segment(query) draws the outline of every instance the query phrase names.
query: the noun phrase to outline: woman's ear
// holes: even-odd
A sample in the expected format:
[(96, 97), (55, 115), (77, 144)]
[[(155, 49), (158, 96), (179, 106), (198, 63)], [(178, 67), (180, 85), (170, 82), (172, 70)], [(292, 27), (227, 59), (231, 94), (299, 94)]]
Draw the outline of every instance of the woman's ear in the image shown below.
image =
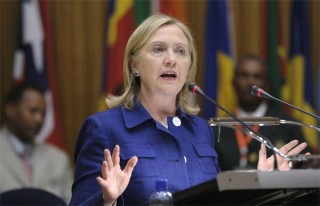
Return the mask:
[(138, 63), (133, 59), (132, 59), (130, 64), (131, 70), (136, 70), (138, 67)]

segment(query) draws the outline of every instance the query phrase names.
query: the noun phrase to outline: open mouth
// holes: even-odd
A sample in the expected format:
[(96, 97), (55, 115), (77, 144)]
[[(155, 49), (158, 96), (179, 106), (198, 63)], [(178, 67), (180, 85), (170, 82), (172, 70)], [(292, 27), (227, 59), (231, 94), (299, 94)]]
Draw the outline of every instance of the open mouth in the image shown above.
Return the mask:
[(160, 75), (161, 78), (170, 79), (176, 79), (177, 78), (177, 74), (173, 72), (167, 72)]

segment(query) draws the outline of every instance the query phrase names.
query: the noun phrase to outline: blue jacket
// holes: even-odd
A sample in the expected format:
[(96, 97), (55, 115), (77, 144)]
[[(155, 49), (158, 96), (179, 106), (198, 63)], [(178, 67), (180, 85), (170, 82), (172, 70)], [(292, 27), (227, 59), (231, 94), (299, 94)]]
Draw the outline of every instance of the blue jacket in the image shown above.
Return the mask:
[(75, 151), (75, 179), (72, 189), (73, 193), (70, 205), (103, 205), (101, 188), (97, 182), (96, 177), (101, 175), (101, 167), (104, 155), (104, 149), (108, 148), (111, 152), (117, 143), (120, 147), (121, 166), (123, 169), (127, 161), (133, 156), (138, 156), (138, 162), (134, 170), (128, 186), (126, 190), (118, 200), (118, 205), (147, 204), (149, 196), (155, 189), (155, 181), (158, 179), (167, 179), (169, 190), (173, 193), (190, 187), (209, 180), (215, 178), (220, 171), (217, 154), (214, 148), (214, 137), (212, 129), (205, 120), (195, 115), (188, 115), (179, 110), (177, 115), (181, 121), (181, 126), (175, 126), (173, 122), (173, 117), (168, 117), (168, 129), (164, 127), (153, 119), (141, 104), (137, 102), (136, 107), (131, 110), (120, 107), (114, 108), (91, 116), (86, 119), (80, 131), (77, 141)]

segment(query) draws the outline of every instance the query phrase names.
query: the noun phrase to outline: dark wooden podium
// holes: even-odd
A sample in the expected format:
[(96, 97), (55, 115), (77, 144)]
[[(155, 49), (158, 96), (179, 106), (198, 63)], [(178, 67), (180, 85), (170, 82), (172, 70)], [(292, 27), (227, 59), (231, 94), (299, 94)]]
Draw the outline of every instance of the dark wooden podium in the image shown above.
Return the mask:
[(250, 171), (229, 171), (223, 172), (217, 176), (217, 178), (182, 191), (173, 194), (175, 205), (320, 205), (320, 169), (301, 169), (299, 170), (263, 172), (254, 170)]

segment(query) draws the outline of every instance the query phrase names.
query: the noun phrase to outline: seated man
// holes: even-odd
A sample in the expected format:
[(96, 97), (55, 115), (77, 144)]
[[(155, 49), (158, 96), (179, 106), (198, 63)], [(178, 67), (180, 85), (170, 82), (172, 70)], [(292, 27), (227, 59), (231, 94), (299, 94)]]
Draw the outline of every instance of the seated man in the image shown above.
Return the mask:
[[(252, 86), (255, 85), (267, 91), (268, 91), (268, 86), (267, 67), (263, 61), (257, 56), (251, 54), (240, 59), (235, 68), (233, 82), (233, 86), (237, 96), (238, 102), (238, 106), (235, 108), (234, 113), (237, 117), (262, 117), (264, 116), (279, 117), (280, 119), (293, 120), (282, 111), (279, 111), (271, 107), (268, 103), (266, 99), (252, 96), (250, 93)], [(221, 128), (220, 137), (220, 142), (216, 143), (216, 149), (219, 155), (219, 161), (221, 170), (248, 169), (255, 169), (257, 164), (259, 151), (261, 143), (246, 135), (240, 130), (235, 130), (228, 128)], [(269, 139), (278, 149), (287, 142), (296, 139), (300, 142), (304, 142), (305, 141), (300, 127), (292, 125), (280, 125), (259, 127), (259, 125), (253, 125), (253, 129)], [(268, 155), (272, 154), (272, 150), (268, 150)], [(308, 148), (304, 151), (310, 151)]]
[(43, 90), (37, 86), (32, 84), (22, 84), (12, 89), (8, 95), (4, 104), (4, 114), (5, 120), (0, 132), (0, 149), (1, 153), (0, 158), (0, 193), (14, 189), (28, 187), (43, 189), (63, 198), (68, 203), (71, 197), (71, 186), (73, 181), (68, 157), (64, 152), (57, 148), (46, 143), (36, 143), (35, 138), (43, 125), (46, 108), (46, 104)]

